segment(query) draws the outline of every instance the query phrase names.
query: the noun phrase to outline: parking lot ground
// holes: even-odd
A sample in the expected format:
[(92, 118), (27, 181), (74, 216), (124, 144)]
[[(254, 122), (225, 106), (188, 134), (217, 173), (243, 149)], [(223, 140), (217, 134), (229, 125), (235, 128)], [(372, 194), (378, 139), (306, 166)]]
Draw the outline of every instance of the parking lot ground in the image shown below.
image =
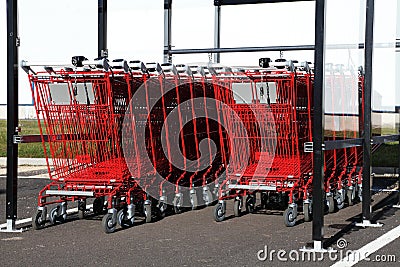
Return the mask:
[[(124, 266), (300, 266), (305, 264), (313, 266), (329, 266), (337, 260), (349, 250), (357, 250), (384, 234), (400, 225), (400, 210), (391, 206), (397, 202), (397, 193), (388, 193), (382, 192), (373, 195), (374, 219), (382, 223), (384, 227), (363, 229), (355, 226), (354, 222), (361, 222), (361, 202), (355, 205), (325, 216), (324, 230), (326, 239), (325, 243), (338, 251), (331, 259), (325, 254), (323, 261), (318, 261), (319, 255), (314, 261), (302, 260), (299, 248), (309, 245), (311, 238), (312, 223), (304, 221), (300, 213), (297, 224), (293, 227), (286, 227), (283, 222), (282, 212), (261, 210), (255, 214), (244, 214), (240, 217), (233, 217), (233, 204), (230, 200), (227, 205), (227, 219), (219, 224), (212, 218), (213, 206), (176, 215), (171, 215), (152, 223), (143, 223), (141, 218), (137, 218), (135, 226), (127, 229), (117, 229), (116, 233), (106, 234), (102, 231), (101, 216), (91, 216), (80, 221), (76, 214), (69, 215), (66, 223), (47, 227), (41, 230), (29, 229), (22, 233), (0, 233), (0, 266), (45, 266), (49, 265), (70, 266), (102, 266), (107, 265)], [(31, 217), (36, 209), (38, 192), (50, 180), (33, 178), (19, 178), (18, 199), (18, 219)], [(397, 262), (360, 261), (357, 266), (397, 266), (400, 261), (400, 243), (397, 239), (371, 255), (371, 259), (378, 255), (395, 255)], [(5, 178), (0, 176), (0, 208), (5, 207)], [(342, 238), (346, 241), (346, 247), (342, 249), (337, 248), (337, 240)], [(0, 222), (5, 222), (5, 209), (1, 208)], [(264, 256), (265, 251), (269, 256), (263, 261), (258, 259), (257, 255)], [(277, 250), (286, 251), (283, 257), (278, 258)], [(386, 179), (382, 184), (386, 187)]]

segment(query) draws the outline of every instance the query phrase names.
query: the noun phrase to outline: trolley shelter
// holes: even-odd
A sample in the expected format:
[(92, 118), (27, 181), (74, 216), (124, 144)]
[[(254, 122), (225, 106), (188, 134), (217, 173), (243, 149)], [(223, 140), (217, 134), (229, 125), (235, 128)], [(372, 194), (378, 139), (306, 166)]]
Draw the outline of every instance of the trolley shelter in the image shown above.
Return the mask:
[[(192, 184), (202, 185), (204, 203), (210, 201), (212, 188), (207, 186), (209, 173), (217, 174), (222, 170), (214, 165), (199, 172), (180, 172), (164, 159), (159, 158), (158, 139), (152, 136), (146, 142), (154, 170), (140, 163), (133, 172), (138, 176), (147, 173), (143, 183), (130, 179), (121, 146), (122, 111), (129, 109), (128, 101), (138, 89), (138, 85), (153, 77), (157, 77), (151, 86), (162, 95), (169, 85), (178, 89), (180, 80), (186, 80), (195, 86), (185, 89), (191, 94), (172, 91), (158, 103), (154, 103), (158, 112), (150, 115), (166, 120), (166, 110), (195, 96), (205, 98), (198, 111), (192, 108), (192, 113), (207, 113), (206, 106), (215, 105), (224, 114), (216, 120), (233, 131), (237, 140), (248, 138), (249, 166), (241, 170), (241, 158), (234, 158), (229, 167), (234, 175), (227, 174), (214, 193), (219, 197), (214, 216), (217, 221), (223, 220), (225, 212), (224, 200), (231, 199), (235, 201), (235, 215), (239, 214), (242, 202), (251, 213), (255, 203), (253, 192), (259, 190), (265, 199), (275, 197), (284, 192), (288, 197), (284, 216), (286, 226), (294, 226), (297, 213), (297, 205), (294, 199), (301, 199), (305, 218), (313, 221), (313, 238), (315, 251), (323, 249), (324, 210), (326, 205), (333, 211), (335, 205), (340, 208), (346, 199), (350, 205), (357, 196), (362, 200), (362, 227), (379, 225), (371, 221), (371, 153), (379, 144), (399, 140), (399, 134), (372, 137), (371, 133), (373, 56), (373, 50), (386, 45), (374, 43), (374, 0), (366, 0), (365, 13), (360, 13), (358, 19), (365, 17), (365, 36), (360, 40), (331, 44), (326, 42), (326, 15), (328, 11), (325, 0), (315, 0), (315, 44), (290, 46), (238, 47), (220, 48), (222, 9), (226, 5), (262, 4), (299, 1), (255, 0), (215, 0), (214, 48), (198, 49), (172, 49), (172, 0), (164, 0), (164, 64), (145, 65), (140, 62), (119, 60), (108, 63), (107, 34), (107, 0), (98, 0), (98, 61), (86, 64), (97, 66), (97, 70), (88, 72), (83, 68), (79, 74), (67, 68), (47, 68), (41, 76), (25, 66), (35, 87), (39, 109), (46, 119), (43, 126), (56, 169), (51, 184), (42, 190), (39, 197), (39, 206), (60, 203), (50, 214), (51, 221), (64, 220), (65, 202), (78, 200), (83, 217), (86, 197), (94, 197), (104, 203), (104, 198), (108, 197), (107, 208), (113, 210), (115, 203), (111, 200), (117, 196), (125, 205), (116, 218), (110, 215), (104, 217), (107, 232), (112, 232), (117, 218), (122, 227), (133, 224), (134, 202), (141, 201), (146, 221), (151, 221), (151, 198), (139, 188), (148, 187), (154, 182), (152, 171), (164, 169), (168, 181), (176, 184), (174, 203), (175, 212), (179, 214), (181, 181), (188, 181), (193, 207), (198, 198), (193, 195)], [(45, 140), (31, 136), (19, 136), (18, 131), (18, 63), (17, 0), (7, 0), (7, 27), (8, 37), (7, 64), (7, 205), (7, 231), (17, 231), (15, 223), (17, 216), (17, 173), (18, 144)], [(306, 63), (301, 65), (292, 61), (271, 69), (269, 59), (260, 59), (260, 69), (235, 70), (223, 68), (172, 65), (172, 56), (180, 54), (213, 53), (215, 62), (220, 63), (220, 53), (284, 51), (297, 51), (314, 49), (314, 70)], [(200, 154), (199, 145), (194, 149), (182, 142), (199, 143), (198, 136), (214, 139), (220, 148), (217, 158), (221, 166), (227, 166), (226, 157), (229, 146), (224, 131), (207, 119), (202, 121), (206, 128), (199, 130), (197, 121), (184, 130), (194, 136), (192, 140), (179, 139), (185, 158), (198, 158)], [(345, 67), (342, 61), (334, 65), (324, 64), (330, 52), (339, 50), (357, 54), (363, 51), (363, 68), (349, 64)], [(238, 89), (234, 81), (247, 82), (255, 89), (248, 105), (242, 105), (231, 93)], [(54, 192), (60, 194), (60, 188), (81, 193), (59, 200), (49, 200)], [(65, 95), (65, 100), (51, 101), (53, 92), (62, 87), (74, 93)], [(69, 162), (57, 161), (59, 154), (77, 155), (83, 151), (92, 157), (80, 156)], [(150, 92), (146, 86), (143, 97), (142, 110), (150, 109)], [(273, 141), (256, 130), (260, 125), (275, 134)], [(146, 124), (139, 113), (135, 113), (135, 129)], [(158, 133), (158, 121), (147, 122), (151, 134)], [(229, 111), (224, 111), (225, 106), (241, 118), (242, 125), (238, 125)], [(226, 105), (220, 106), (206, 101), (209, 95)], [(131, 158), (140, 158), (140, 154), (132, 142)], [(74, 182), (78, 176), (94, 179), (90, 183)], [(86, 59), (77, 57), (74, 65), (80, 68)], [(79, 92), (86, 92), (86, 98), (76, 101)], [(44, 209), (37, 216), (36, 227), (43, 217)], [(213, 165), (213, 158), (197, 164)], [(157, 184), (161, 198), (165, 184)], [(181, 163), (188, 169), (192, 163), (185, 160)], [(96, 210), (100, 213), (103, 206), (96, 202)], [(269, 85), (273, 86), (274, 96), (272, 102)], [(206, 79), (214, 81), (214, 86), (208, 86)], [(67, 105), (84, 101), (86, 105)], [(134, 141), (142, 135), (134, 133)], [(67, 170), (62, 167), (66, 165), (74, 167)], [(64, 139), (60, 142), (59, 137), (62, 132)], [(157, 209), (163, 211), (162, 202)], [(266, 101), (262, 98), (268, 90)], [(73, 129), (73, 134), (63, 134)], [(82, 118), (74, 116), (78, 111)], [(68, 182), (63, 178), (68, 173)], [(269, 154), (273, 149), (273, 160)], [(308, 197), (312, 193), (312, 204)], [(270, 125), (271, 118), (276, 125)]]

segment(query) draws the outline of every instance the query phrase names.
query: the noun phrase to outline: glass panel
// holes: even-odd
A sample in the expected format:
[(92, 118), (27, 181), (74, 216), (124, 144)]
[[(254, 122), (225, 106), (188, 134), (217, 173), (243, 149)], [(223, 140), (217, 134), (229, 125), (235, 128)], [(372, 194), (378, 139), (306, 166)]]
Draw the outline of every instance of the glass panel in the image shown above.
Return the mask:
[(163, 25), (164, 21), (163, 12), (163, 1), (159, 0), (145, 1), (139, 1), (113, 0), (107, 2), (108, 8), (108, 39), (108, 48), (112, 59), (121, 58), (131, 60), (140, 60), (144, 62), (161, 62), (163, 50)]
[(398, 22), (396, 17), (399, 4), (397, 0), (388, 0), (386, 1), (375, 1), (374, 51), (373, 60), (373, 82), (372, 107), (373, 113), (372, 120), (373, 134), (395, 134), (398, 117), (395, 113), (395, 107), (400, 105), (400, 95), (396, 89), (396, 79), (398, 82), (398, 65), (396, 66), (397, 57), (395, 45), (396, 39), (396, 30)]
[[(300, 1), (302, 2), (280, 3), (273, 3), (250, 5), (243, 5), (223, 6), (221, 13), (221, 47), (246, 47), (308, 45), (314, 43), (315, 1)], [(221, 62), (225, 65), (236, 65), (240, 64), (253, 66), (258, 64), (258, 59), (264, 57), (269, 57), (274, 60), (281, 57), (280, 52), (274, 52), (231, 53), (221, 54)], [(313, 61), (313, 51), (298, 51), (288, 52), (284, 51), (282, 57), (288, 60), (309, 61)]]
[(363, 51), (358, 48), (359, 44), (364, 42), (364, 29), (365, 1), (351, 0), (327, 0), (326, 25), (325, 84), (325, 133), (328, 138), (353, 138), (358, 137), (359, 127), (359, 87), (362, 86), (362, 78), (359, 74), (359, 67), (363, 65)]

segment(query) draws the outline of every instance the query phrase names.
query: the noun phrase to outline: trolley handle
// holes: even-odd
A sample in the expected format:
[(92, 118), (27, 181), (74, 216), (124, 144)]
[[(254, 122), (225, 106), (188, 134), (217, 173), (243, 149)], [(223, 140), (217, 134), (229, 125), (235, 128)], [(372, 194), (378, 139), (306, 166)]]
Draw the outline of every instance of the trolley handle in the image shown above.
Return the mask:
[(114, 60), (110, 63), (109, 64), (111, 68), (116, 69), (123, 69), (125, 73), (127, 73), (129, 72), (129, 68), (128, 63), (126, 60), (122, 59), (116, 59)]
[(164, 73), (172, 73), (174, 75), (178, 75), (178, 71), (175, 65), (171, 63), (163, 63), (161, 64), (161, 68), (162, 68)]
[[(92, 60), (87, 60), (87, 59), (77, 62), (76, 59), (78, 57), (73, 57), (71, 63), (61, 62), (29, 62), (25, 60), (22, 60), (20, 64), (21, 68), (28, 74), (32, 73), (36, 75), (36, 72), (31, 68), (34, 67), (43, 67), (45, 71), (49, 73), (50, 74), (55, 73), (54, 68), (75, 69), (78, 67), (89, 66), (95, 66), (98, 68), (102, 68), (106, 71), (109, 71), (110, 67), (110, 65), (107, 60), (107, 59), (104, 58)], [(78, 63), (79, 64), (74, 64), (74, 63)]]
[(106, 71), (109, 71), (110, 69), (110, 65), (107, 59), (105, 58), (96, 58), (98, 59), (90, 60), (86, 60), (82, 61), (83, 66), (95, 66), (97, 68), (102, 68)]
[(42, 67), (48, 72), (54, 71), (54, 67), (64, 68), (66, 67), (71, 68), (75, 67), (70, 63), (60, 62), (30, 62), (23, 60), (22, 60), (20, 64), (21, 68), (28, 74), (30, 74), (30, 72), (36, 75), (36, 73), (37, 72), (33, 71), (32, 67)]
[(139, 60), (131, 60), (130, 62), (129, 60), (128, 66), (131, 70), (136, 71), (140, 71), (144, 74), (148, 74), (149, 72), (146, 67), (144, 63)]
[(164, 74), (163, 73), (163, 69), (159, 63), (155, 63), (154, 62), (150, 63), (146, 63), (145, 65), (147, 69), (150, 73), (156, 73), (160, 75)]

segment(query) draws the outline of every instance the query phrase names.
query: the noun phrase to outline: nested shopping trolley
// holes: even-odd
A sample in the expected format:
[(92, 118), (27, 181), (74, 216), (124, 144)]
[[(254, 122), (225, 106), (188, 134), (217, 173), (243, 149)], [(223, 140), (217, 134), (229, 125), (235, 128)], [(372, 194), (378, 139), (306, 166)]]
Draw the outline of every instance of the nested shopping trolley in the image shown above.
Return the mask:
[(125, 147), (125, 157), (129, 166), (133, 166), (132, 174), (146, 193), (152, 196), (151, 202), (153, 208), (163, 216), (168, 204), (172, 206), (175, 213), (180, 213), (185, 207), (195, 209), (201, 206), (209, 205), (214, 201), (215, 180), (218, 175), (223, 172), (226, 152), (226, 133), (221, 126), (223, 119), (220, 115), (219, 110), (223, 103), (233, 101), (232, 91), (225, 87), (213, 87), (212, 69), (207, 66), (162, 64), (152, 63), (145, 66), (148, 72), (144, 74), (143, 84), (133, 97), (126, 118), (129, 124), (125, 129), (125, 135), (136, 136), (137, 144)]
[[(311, 220), (312, 208), (312, 152), (307, 146), (312, 142), (313, 95), (313, 73), (309, 63), (279, 60), (271, 67), (244, 68), (238, 67), (232, 68), (209, 64), (201, 65), (178, 65), (119, 60), (109, 62), (104, 59), (92, 62), (76, 57), (73, 65), (42, 65), (45, 71), (34, 72), (31, 65), (24, 63), (23, 67), (29, 76), (51, 180), (39, 193), (38, 210), (33, 219), (35, 228), (43, 228), (48, 216), (51, 223), (64, 222), (67, 215), (67, 203), (77, 201), (79, 218), (87, 213), (86, 200), (93, 197), (93, 211), (98, 214), (108, 210), (102, 221), (105, 232), (114, 232), (117, 222), (123, 227), (133, 226), (135, 214), (141, 214), (148, 223), (155, 217), (164, 217), (169, 203), (177, 214), (185, 207), (196, 208), (203, 205), (209, 205), (218, 200), (214, 213), (215, 221), (221, 221), (225, 218), (227, 200), (234, 199), (234, 214), (239, 217), (243, 204), (250, 213), (256, 211), (256, 194), (260, 193), (261, 206), (270, 209), (284, 209), (284, 221), (287, 226), (295, 225), (299, 206), (303, 211), (305, 221)], [(325, 187), (327, 210), (342, 209), (345, 199), (351, 205), (361, 190), (360, 148), (344, 148), (325, 152)], [(359, 124), (353, 120), (350, 124), (345, 121), (346, 111), (342, 101), (333, 101), (339, 93), (344, 100), (348, 85), (358, 86), (358, 95), (350, 95), (353, 104), (362, 98), (362, 73), (357, 78), (340, 70), (332, 72), (331, 80), (343, 85), (327, 87), (341, 123), (345, 130), (337, 129), (336, 121), (331, 120), (330, 141), (357, 137)], [(47, 216), (49, 206), (53, 207)]]
[[(118, 221), (123, 228), (134, 224), (135, 204), (144, 202), (146, 198), (144, 191), (140, 189), (136, 181), (132, 177), (124, 159), (121, 142), (123, 118), (134, 88), (134, 83), (127, 84), (126, 72), (116, 67), (114, 72), (106, 60), (100, 60), (82, 65), (83, 58), (78, 57), (72, 62), (76, 65), (43, 65), (45, 71), (34, 72), (33, 66), (23, 61), (23, 68), (28, 72), (41, 135), (48, 166), (51, 182), (39, 192), (38, 203), (38, 209), (33, 219), (33, 226), (37, 229), (43, 228), (48, 218), (51, 224), (64, 222), (67, 217), (67, 203), (77, 201), (79, 218), (83, 218), (88, 210), (86, 200), (94, 197), (93, 210), (95, 214), (102, 214), (105, 209), (109, 211), (104, 215), (102, 223), (106, 232), (113, 232)], [(126, 61), (116, 61), (115, 65), (122, 66), (127, 65)], [(47, 208), (53, 206), (51, 210), (47, 213)]]
[[(326, 136), (329, 141), (342, 141), (346, 139), (360, 137), (363, 129), (363, 113), (362, 100), (364, 93), (364, 75), (361, 67), (358, 71), (358, 76), (354, 70), (347, 69), (342, 65), (337, 65), (327, 64), (326, 69), (326, 92), (328, 101), (326, 103), (328, 111), (326, 113)], [(358, 147), (342, 148), (326, 151), (325, 162), (325, 188), (328, 212), (343, 208), (346, 200), (350, 206), (357, 200), (361, 200), (362, 186), (362, 147)], [(378, 145), (372, 145), (372, 151), (377, 149)]]
[[(226, 209), (226, 200), (234, 198), (234, 214), (239, 217), (243, 202), (248, 212), (254, 212), (256, 203), (256, 193), (261, 192), (261, 205), (266, 206), (279, 205), (287, 207), (284, 213), (285, 223), (289, 226), (294, 225), (296, 219), (298, 202), (308, 201), (308, 189), (311, 183), (312, 158), (310, 153), (305, 153), (302, 147), (304, 143), (311, 141), (312, 100), (312, 73), (307, 63), (301, 68), (296, 68), (291, 61), (289, 68), (282, 66), (253, 69), (244, 69), (242, 73), (249, 78), (240, 83), (231, 78), (226, 83), (237, 96), (233, 104), (228, 105), (229, 112), (223, 112), (227, 117), (227, 124), (233, 139), (247, 141), (240, 144), (230, 142), (231, 156), (227, 170), (226, 179), (221, 183), (218, 196), (219, 201), (214, 210), (214, 217), (216, 221), (224, 220)], [(238, 118), (233, 119), (232, 114)]]
[[(313, 95), (313, 72), (308, 63), (299, 64), (293, 61), (282, 61), (282, 65), (278, 64), (274, 67), (241, 70), (250, 79), (241, 83), (229, 78), (225, 83), (236, 94), (245, 98), (235, 98), (234, 103), (229, 105), (229, 111), (224, 113), (227, 119), (229, 131), (235, 140), (244, 139), (248, 141), (247, 149), (243, 143), (239, 145), (230, 143), (229, 149), (232, 156), (228, 164), (226, 179), (221, 183), (218, 198), (219, 202), (215, 207), (213, 215), (216, 221), (222, 221), (225, 217), (227, 200), (234, 199), (233, 211), (235, 216), (239, 216), (243, 205), (250, 212), (255, 212), (256, 208), (284, 210), (283, 214), (285, 226), (295, 226), (299, 208), (303, 212), (305, 221), (312, 220), (312, 184), (313, 176), (312, 145)], [(345, 70), (343, 66), (332, 66), (331, 70), (327, 66), (327, 98), (332, 102), (329, 106), (332, 111), (326, 113), (326, 141), (342, 141), (349, 138), (358, 138), (362, 121), (362, 107), (355, 111), (363, 96), (363, 75), (361, 71), (357, 76), (353, 70)], [(361, 200), (361, 166), (362, 155), (360, 147), (336, 148), (325, 151), (324, 171), (325, 169), (324, 186), (327, 212), (333, 212), (344, 207), (346, 201), (351, 206), (357, 199)], [(260, 204), (256, 205), (256, 194), (260, 192)], [(233, 119), (231, 109), (237, 118)], [(244, 157), (243, 151), (249, 152)]]

